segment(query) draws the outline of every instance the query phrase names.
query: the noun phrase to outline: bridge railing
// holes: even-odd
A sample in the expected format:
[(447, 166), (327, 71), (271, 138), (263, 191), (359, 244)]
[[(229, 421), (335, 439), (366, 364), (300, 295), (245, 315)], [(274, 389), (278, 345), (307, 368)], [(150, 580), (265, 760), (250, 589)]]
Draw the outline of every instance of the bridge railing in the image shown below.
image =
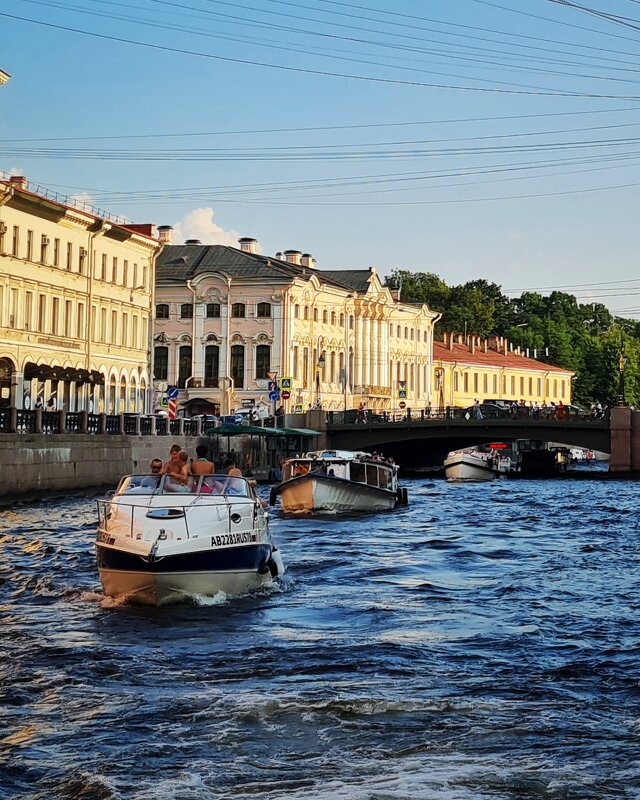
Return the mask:
[(85, 412), (48, 411), (44, 409), (17, 409), (13, 407), (2, 407), (0, 411), (0, 433), (49, 434), (74, 434), (148, 436), (183, 435), (196, 437), (202, 435), (202, 425), (199, 420), (191, 419), (170, 420), (165, 416), (129, 414), (94, 414)]
[(570, 423), (600, 422), (609, 420), (609, 410), (596, 413), (556, 407), (537, 407), (515, 406), (509, 408), (478, 412), (469, 407), (460, 407), (448, 406), (439, 408), (411, 409), (377, 412), (359, 409), (327, 412), (327, 421), (329, 428), (337, 426), (360, 424), (372, 425), (415, 422), (440, 422), (447, 420), (484, 421), (508, 420)]

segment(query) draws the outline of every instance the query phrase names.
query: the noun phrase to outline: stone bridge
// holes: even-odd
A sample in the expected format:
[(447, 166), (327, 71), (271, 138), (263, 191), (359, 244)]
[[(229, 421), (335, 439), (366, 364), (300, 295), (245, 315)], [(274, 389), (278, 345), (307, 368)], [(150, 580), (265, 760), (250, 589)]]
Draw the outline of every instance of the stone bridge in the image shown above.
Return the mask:
[(512, 441), (516, 439), (533, 439), (596, 450), (611, 454), (610, 472), (640, 475), (640, 412), (626, 407), (612, 408), (609, 418), (595, 419), (587, 415), (573, 415), (560, 419), (536, 419), (532, 417), (499, 418), (476, 420), (453, 414), (435, 418), (426, 417), (397, 419), (382, 417), (371, 419), (364, 423), (356, 423), (353, 411), (347, 413), (311, 411), (306, 415), (306, 425), (324, 433), (326, 445), (336, 449), (360, 449), (382, 451), (408, 467), (421, 467), (441, 465), (448, 451), (461, 447), (495, 441)]

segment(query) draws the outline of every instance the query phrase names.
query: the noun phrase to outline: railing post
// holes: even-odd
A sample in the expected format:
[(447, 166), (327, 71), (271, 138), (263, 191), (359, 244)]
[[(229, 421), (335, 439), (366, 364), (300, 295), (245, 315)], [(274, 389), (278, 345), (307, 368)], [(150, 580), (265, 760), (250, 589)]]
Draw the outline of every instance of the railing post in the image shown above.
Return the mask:
[(88, 434), (88, 411), (84, 410), (80, 412), (80, 432), (84, 434)]
[(119, 415), (118, 413), (118, 432), (121, 436), (125, 434), (125, 417), (124, 413), (120, 413)]
[(184, 436), (184, 429), (185, 421), (183, 417), (182, 417), (177, 420), (178, 424), (177, 426), (178, 430), (178, 434), (176, 435), (183, 436)]
[(103, 412), (99, 416), (98, 433), (102, 435), (106, 435), (107, 429), (107, 414)]
[(66, 411), (60, 410), (58, 413), (59, 420), (58, 423), (58, 433), (67, 433), (66, 426)]
[(141, 434), (141, 419), (140, 414), (137, 414), (135, 418), (135, 435), (140, 436)]
[(34, 425), (34, 432), (40, 434), (43, 432), (42, 426), (42, 422), (43, 408), (35, 408)]
[(196, 421), (196, 434), (194, 434), (198, 437), (202, 437), (203, 422), (201, 417), (199, 417)]
[(9, 432), (13, 433), (17, 432), (17, 408), (13, 405), (10, 410), (9, 428)]
[(153, 414), (149, 417), (150, 423), (150, 435), (154, 436), (157, 435), (156, 422), (156, 418)]

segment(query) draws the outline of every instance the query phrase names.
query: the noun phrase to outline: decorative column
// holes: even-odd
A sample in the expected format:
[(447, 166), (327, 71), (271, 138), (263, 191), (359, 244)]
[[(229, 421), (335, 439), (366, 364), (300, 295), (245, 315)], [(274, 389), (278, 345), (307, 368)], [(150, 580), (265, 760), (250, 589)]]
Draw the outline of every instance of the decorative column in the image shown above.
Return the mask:
[(201, 297), (194, 297), (194, 319), (193, 323), (192, 360), (193, 377), (203, 379), (204, 377), (204, 346), (203, 342), (204, 334), (204, 323), (206, 306)]

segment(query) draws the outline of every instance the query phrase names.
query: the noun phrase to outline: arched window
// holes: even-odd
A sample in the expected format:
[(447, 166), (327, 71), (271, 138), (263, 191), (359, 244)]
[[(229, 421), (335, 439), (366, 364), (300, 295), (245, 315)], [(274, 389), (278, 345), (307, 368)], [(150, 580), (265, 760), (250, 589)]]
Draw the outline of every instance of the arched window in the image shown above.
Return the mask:
[(412, 342), (414, 339), (414, 330), (413, 327), (410, 331), (410, 338)]
[(119, 402), (118, 413), (126, 413), (128, 409), (127, 408), (127, 387), (126, 380), (124, 376), (121, 378), (120, 385)]
[(313, 318), (314, 322), (318, 322), (318, 309), (316, 308), (314, 308), (313, 314)]
[(231, 376), (234, 382), (235, 389), (244, 388), (244, 372), (245, 350), (244, 345), (233, 345), (231, 348)]
[(271, 304), (266, 302), (262, 302), (257, 304), (257, 310), (256, 314), (258, 318), (271, 318)]
[(231, 307), (231, 318), (245, 318), (246, 314), (246, 308), (244, 303), (234, 303)]
[(328, 322), (328, 314), (327, 310), (324, 310), (323, 312), (323, 316), (322, 318), (323, 324), (327, 324)]
[(408, 339), (408, 329), (406, 326), (404, 329), (404, 336), (405, 340)]
[(221, 307), (219, 303), (210, 303), (206, 305), (206, 318), (220, 318), (221, 314)]
[(354, 316), (352, 315), (350, 315), (349, 320), (349, 327), (352, 331), (354, 328)]
[(180, 318), (185, 319), (189, 319), (193, 318), (193, 304), (189, 303), (181, 304), (180, 311)]
[(189, 345), (184, 345), (179, 348), (178, 377), (177, 386), (180, 388), (185, 388), (187, 379), (192, 375), (192, 347)]
[(339, 323), (341, 327), (344, 327), (344, 323), (345, 317), (343, 313), (341, 313), (340, 316), (339, 321), (340, 319)]
[(337, 312), (333, 311), (331, 313), (331, 325), (334, 326), (336, 325), (336, 313)]
[(398, 325), (396, 330), (396, 334), (397, 338), (401, 338), (401, 327), (402, 326)]
[(304, 319), (307, 320), (309, 319), (309, 308), (310, 307), (306, 306), (304, 308)]
[(204, 371), (205, 387), (218, 387), (219, 369), (219, 359), (220, 349), (218, 345), (207, 345), (205, 348), (205, 358)]
[(155, 312), (156, 319), (169, 319), (169, 304), (157, 304), (156, 307), (156, 314)]
[(299, 304), (296, 304), (294, 307), (294, 316), (295, 318), (299, 318), (299, 314), (300, 308)]
[(270, 345), (258, 345), (256, 348), (256, 373), (255, 375), (256, 379), (266, 380), (270, 371), (270, 363), (271, 349)]
[(154, 350), (154, 378), (158, 381), (166, 381), (168, 378), (168, 347), (162, 346), (157, 346)]
[(393, 332), (394, 328), (393, 324), (390, 324), (389, 327), (389, 336), (393, 337)]

